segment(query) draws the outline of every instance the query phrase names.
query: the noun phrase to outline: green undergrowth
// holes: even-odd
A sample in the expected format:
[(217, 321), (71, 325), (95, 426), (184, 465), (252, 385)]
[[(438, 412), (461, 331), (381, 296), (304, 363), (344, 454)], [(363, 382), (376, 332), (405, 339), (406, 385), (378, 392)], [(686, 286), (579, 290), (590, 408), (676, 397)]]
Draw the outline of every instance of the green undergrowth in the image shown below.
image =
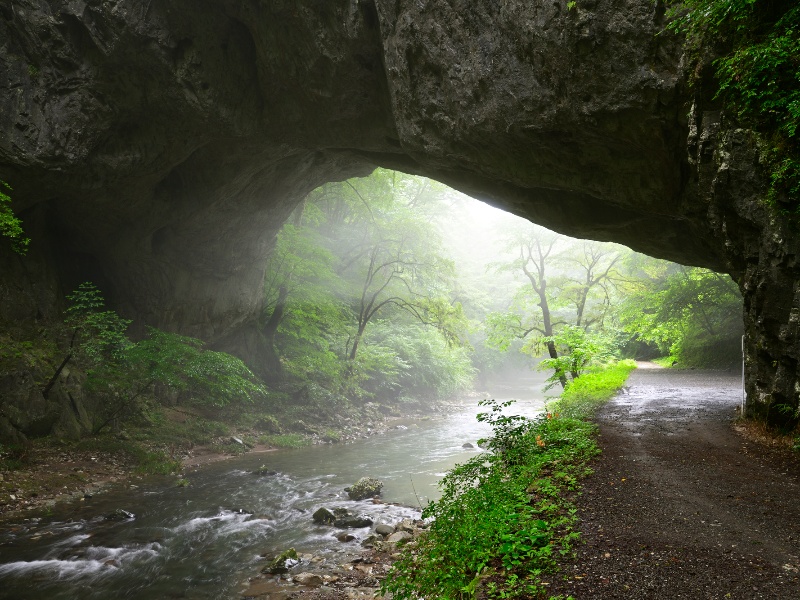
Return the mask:
[(762, 160), (769, 171), (770, 183), (767, 200), (783, 212), (797, 219), (800, 214), (800, 142), (797, 135), (800, 124), (800, 29), (800, 4), (795, 0), (776, 2), (772, 0), (670, 0), (671, 29), (686, 34), (690, 50), (699, 57), (702, 49), (716, 47), (720, 55), (713, 63), (717, 98), (743, 123), (757, 131), (762, 139)]
[(677, 357), (671, 355), (670, 356), (666, 356), (653, 359), (651, 362), (665, 368), (672, 368), (677, 361)]
[(383, 584), (382, 593), (391, 592), (396, 599), (436, 598), (440, 600), (464, 600), (476, 598), (549, 598), (545, 581), (557, 573), (559, 560), (572, 556), (578, 538), (575, 499), (579, 492), (579, 481), (591, 472), (589, 461), (600, 452), (594, 438), (596, 426), (588, 420), (596, 408), (619, 389), (635, 365), (632, 361), (624, 361), (585, 375), (571, 383), (560, 399), (548, 405), (549, 412), (535, 419), (505, 415), (510, 402), (483, 401), (490, 410), (477, 418), (492, 425), (494, 435), (484, 442), (489, 450), (454, 468), (440, 482), (442, 497), (424, 508), (423, 517), (431, 520), (429, 530), (417, 540), (406, 545)]
[(637, 367), (634, 360), (623, 360), (597, 370), (586, 373), (579, 378), (570, 382), (567, 387), (562, 393), (559, 399), (549, 404), (548, 409), (553, 413), (559, 413), (563, 415), (581, 419), (585, 419), (591, 417), (597, 408), (615, 395), (624, 384), (631, 371)]

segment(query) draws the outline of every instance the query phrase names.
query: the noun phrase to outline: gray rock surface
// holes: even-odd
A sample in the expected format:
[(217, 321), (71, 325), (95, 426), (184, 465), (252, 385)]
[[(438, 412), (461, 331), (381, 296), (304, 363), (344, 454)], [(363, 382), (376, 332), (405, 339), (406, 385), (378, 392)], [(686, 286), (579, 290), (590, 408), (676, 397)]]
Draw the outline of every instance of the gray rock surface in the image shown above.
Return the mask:
[(324, 579), (319, 574), (310, 573), (304, 572), (306, 573), (300, 573), (294, 576), (293, 579), (296, 583), (303, 585), (312, 586), (320, 586), (324, 583)]
[(393, 526), (386, 524), (380, 523), (375, 528), (375, 533), (385, 537), (394, 533), (395, 529)]
[(393, 533), (387, 537), (385, 541), (391, 543), (395, 543), (404, 542), (413, 538), (410, 532), (404, 531), (398, 531)]
[(24, 261), (0, 247), (0, 322), (5, 327), (59, 317), (63, 293), (87, 278), (98, 283), (121, 314), (147, 324), (200, 337), (258, 364), (263, 356), (254, 324), (261, 308), (265, 259), (281, 224), (302, 196), (322, 182), (367, 173), (375, 164), (429, 176), (568, 235), (616, 241), (657, 256), (725, 271), (735, 277), (745, 297), (748, 391), (751, 411), (766, 413), (771, 403), (797, 404), (800, 303), (800, 240), (782, 216), (763, 204), (765, 185), (755, 137), (719, 109), (703, 79), (690, 89), (681, 41), (664, 32), (664, 5), (646, 0), (585, 1), (573, 7), (541, 0), (420, 2), (409, 0), (301, 0), (290, 4), (251, 0), (128, 2), (17, 1), (0, 6), (0, 176), (14, 186), (14, 205), (33, 241)]
[(333, 524), (336, 519), (336, 515), (331, 511), (325, 507), (321, 507), (314, 512), (312, 516), (314, 522), (321, 524)]

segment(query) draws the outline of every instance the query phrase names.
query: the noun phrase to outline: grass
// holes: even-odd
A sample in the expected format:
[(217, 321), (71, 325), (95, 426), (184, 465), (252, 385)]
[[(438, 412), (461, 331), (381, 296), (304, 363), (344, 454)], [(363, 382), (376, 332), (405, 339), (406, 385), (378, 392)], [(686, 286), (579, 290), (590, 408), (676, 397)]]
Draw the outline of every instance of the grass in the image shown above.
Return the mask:
[(590, 418), (596, 409), (615, 395), (624, 384), (631, 371), (637, 367), (634, 360), (623, 360), (592, 372), (588, 372), (576, 380), (570, 382), (559, 398), (548, 405), (548, 410), (553, 413), (558, 412), (565, 415), (581, 419)]
[(493, 426), (493, 435), (488, 442), (489, 452), (481, 454), (450, 471), (441, 482), (442, 498), (424, 508), (423, 517), (433, 519), (427, 533), (406, 546), (383, 584), (382, 593), (391, 592), (396, 600), (428, 597), (443, 600), (464, 600), (476, 598), (548, 598), (544, 578), (556, 574), (559, 558), (571, 556), (579, 534), (575, 528), (577, 520), (574, 500), (579, 491), (579, 480), (591, 472), (589, 462), (599, 451), (595, 438), (596, 426), (587, 419), (620, 388), (635, 365), (632, 361), (623, 361), (581, 377), (570, 385), (560, 398), (548, 406), (549, 412), (534, 420), (505, 416), (503, 410), (509, 403), (485, 402), (491, 409), (478, 417)]

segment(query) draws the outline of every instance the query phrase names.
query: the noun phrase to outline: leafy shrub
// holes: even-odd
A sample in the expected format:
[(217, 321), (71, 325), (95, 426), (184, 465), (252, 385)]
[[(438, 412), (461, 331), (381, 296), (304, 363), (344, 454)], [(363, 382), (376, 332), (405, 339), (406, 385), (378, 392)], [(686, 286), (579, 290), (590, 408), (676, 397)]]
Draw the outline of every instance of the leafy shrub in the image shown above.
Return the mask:
[(686, 34), (690, 44), (696, 48), (715, 47), (723, 49), (723, 55), (714, 62), (718, 86), (716, 94), (743, 122), (758, 131), (766, 142), (764, 155), (771, 171), (771, 183), (768, 198), (774, 202), (784, 193), (790, 198), (790, 209), (796, 216), (800, 208), (800, 144), (796, 133), (800, 124), (800, 39), (800, 6), (795, 2), (773, 2), (769, 0), (684, 0), (673, 3), (671, 28)]
[(4, 181), (0, 180), (0, 236), (9, 238), (13, 251), (24, 256), (27, 252), (27, 247), (30, 241), (24, 234), (21, 220), (14, 213), (11, 208), (11, 199), (5, 191), (11, 191), (11, 186)]
[(624, 384), (630, 372), (636, 368), (636, 363), (632, 360), (623, 360), (593, 372), (588, 373), (580, 378), (569, 383), (558, 400), (548, 405), (548, 410), (576, 418), (586, 418), (591, 416), (597, 407), (615, 395)]
[(477, 588), (482, 587), (494, 597), (532, 597), (544, 590), (538, 583), (540, 574), (555, 570), (557, 555), (570, 554), (577, 535), (573, 530), (575, 510), (565, 498), (565, 491), (575, 489), (577, 478), (586, 472), (586, 462), (598, 451), (591, 437), (594, 426), (583, 421), (550, 415), (534, 420), (502, 414), (509, 404), (488, 400), (491, 411), (478, 417), (494, 427), (487, 451), (450, 471), (440, 483), (443, 497), (424, 508), (423, 517), (434, 519), (427, 533), (411, 548), (405, 550), (383, 584), (383, 592), (391, 591), (398, 600), (425, 597), (447, 599), (472, 598)]

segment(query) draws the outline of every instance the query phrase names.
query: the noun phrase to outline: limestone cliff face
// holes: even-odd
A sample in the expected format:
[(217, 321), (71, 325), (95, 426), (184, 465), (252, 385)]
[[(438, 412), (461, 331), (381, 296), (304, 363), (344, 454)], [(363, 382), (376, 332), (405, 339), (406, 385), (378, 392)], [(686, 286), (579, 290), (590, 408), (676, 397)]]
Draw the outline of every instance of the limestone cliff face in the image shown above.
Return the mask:
[(274, 235), (299, 198), (322, 182), (365, 173), (379, 165), (427, 175), (566, 234), (621, 242), (648, 254), (726, 271), (739, 281), (747, 305), (749, 394), (757, 409), (775, 401), (796, 403), (798, 344), (797, 238), (761, 204), (765, 183), (760, 173), (755, 141), (686, 82), (680, 41), (664, 33), (663, 6), (648, 0), (581, 0), (570, 10), (565, 1), (521, 0), (158, 0), (16, 0), (0, 5), (0, 177), (14, 185), (14, 199), (33, 238), (30, 258), (0, 257), (3, 322), (38, 319), (57, 310), (59, 292), (89, 278), (103, 287), (121, 312), (144, 322), (198, 336), (253, 357), (258, 349), (252, 326), (260, 310), (263, 265)]

